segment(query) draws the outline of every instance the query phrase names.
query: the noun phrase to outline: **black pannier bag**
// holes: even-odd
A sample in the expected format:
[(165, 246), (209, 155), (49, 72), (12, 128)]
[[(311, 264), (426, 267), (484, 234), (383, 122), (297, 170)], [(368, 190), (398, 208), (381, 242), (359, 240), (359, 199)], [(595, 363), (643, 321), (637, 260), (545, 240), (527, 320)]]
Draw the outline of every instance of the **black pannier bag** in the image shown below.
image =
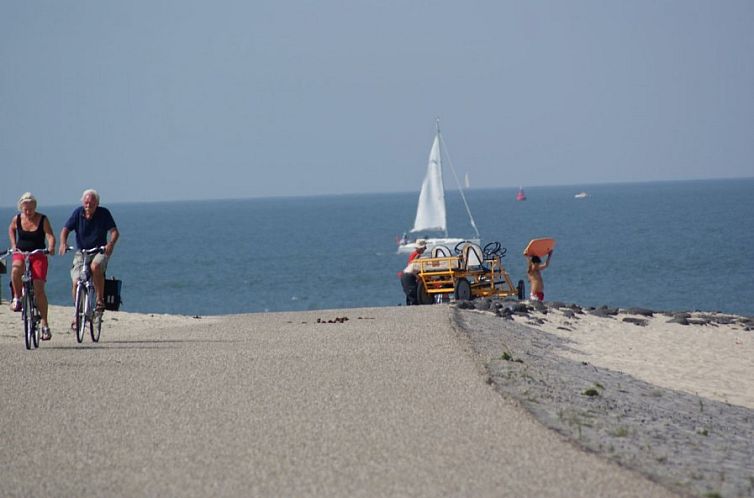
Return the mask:
[(122, 281), (114, 278), (105, 278), (105, 310), (118, 311), (121, 304), (122, 304), (121, 293)]

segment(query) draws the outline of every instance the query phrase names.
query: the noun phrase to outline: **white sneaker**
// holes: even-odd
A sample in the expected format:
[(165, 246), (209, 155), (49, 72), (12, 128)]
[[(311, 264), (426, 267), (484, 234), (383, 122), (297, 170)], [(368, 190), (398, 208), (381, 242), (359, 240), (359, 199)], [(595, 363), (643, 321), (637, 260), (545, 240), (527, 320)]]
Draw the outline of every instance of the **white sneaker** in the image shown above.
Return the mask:
[(11, 310), (15, 312), (20, 312), (22, 307), (21, 302), (19, 299), (14, 297), (11, 302)]
[(41, 328), (41, 339), (45, 341), (50, 340), (52, 336), (51, 332), (49, 327), (46, 326)]

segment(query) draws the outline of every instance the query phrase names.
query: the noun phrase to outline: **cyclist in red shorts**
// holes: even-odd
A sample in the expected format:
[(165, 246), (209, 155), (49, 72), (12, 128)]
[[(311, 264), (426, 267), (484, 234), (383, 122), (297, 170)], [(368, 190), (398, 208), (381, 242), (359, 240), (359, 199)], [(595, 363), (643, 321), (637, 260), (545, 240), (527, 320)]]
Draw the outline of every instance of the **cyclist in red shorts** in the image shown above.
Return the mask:
[[(55, 251), (56, 239), (49, 220), (45, 215), (36, 211), (37, 203), (36, 199), (32, 194), (27, 192), (22, 195), (17, 204), (19, 213), (12, 218), (8, 231), (11, 249), (25, 252), (47, 248), (52, 255)], [(34, 290), (41, 318), (41, 340), (48, 340), (52, 337), (47, 318), (48, 312), (48, 303), (45, 288), (48, 266), (48, 259), (45, 254), (39, 253), (31, 256), (30, 261)], [(11, 275), (13, 290), (13, 298), (10, 306), (13, 311), (21, 311), (22, 276), (24, 271), (24, 257), (20, 254), (14, 254), (12, 260), (12, 270)]]

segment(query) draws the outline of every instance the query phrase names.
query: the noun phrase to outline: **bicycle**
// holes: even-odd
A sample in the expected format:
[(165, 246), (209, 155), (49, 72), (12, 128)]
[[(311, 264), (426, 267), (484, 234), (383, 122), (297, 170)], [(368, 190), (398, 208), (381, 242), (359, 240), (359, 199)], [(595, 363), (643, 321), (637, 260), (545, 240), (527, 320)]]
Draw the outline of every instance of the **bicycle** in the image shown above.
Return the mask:
[[(76, 338), (78, 343), (82, 343), (88, 326), (91, 338), (93, 342), (98, 342), (100, 338), (103, 310), (96, 310), (96, 291), (92, 278), (90, 265), (92, 260), (96, 254), (104, 253), (105, 247), (102, 246), (86, 250), (80, 250), (84, 259), (82, 268), (76, 286), (74, 304), (75, 302), (75, 322)], [(68, 246), (65, 250), (73, 250), (73, 247)]]
[(24, 325), (24, 336), (26, 349), (30, 350), (34, 348), (38, 348), (40, 339), (40, 328), (41, 314), (38, 308), (34, 290), (30, 260), (31, 256), (40, 253), (45, 254), (49, 254), (48, 249), (38, 249), (31, 251), (24, 251), (8, 249), (0, 259), (4, 259), (15, 253), (23, 256), (25, 268), (22, 277), (22, 318)]

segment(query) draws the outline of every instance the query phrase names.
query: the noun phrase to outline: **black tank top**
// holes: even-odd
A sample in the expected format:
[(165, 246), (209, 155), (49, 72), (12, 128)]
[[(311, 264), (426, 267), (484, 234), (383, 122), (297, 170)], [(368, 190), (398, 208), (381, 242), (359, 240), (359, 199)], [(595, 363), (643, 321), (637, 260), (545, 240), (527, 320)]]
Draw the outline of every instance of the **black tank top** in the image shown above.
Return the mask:
[(31, 251), (45, 248), (45, 234), (44, 229), (45, 215), (40, 213), (40, 218), (37, 229), (34, 231), (25, 231), (22, 229), (21, 218), (21, 214), (17, 215), (16, 223), (17, 227), (17, 241), (16, 246), (18, 250), (25, 251)]

